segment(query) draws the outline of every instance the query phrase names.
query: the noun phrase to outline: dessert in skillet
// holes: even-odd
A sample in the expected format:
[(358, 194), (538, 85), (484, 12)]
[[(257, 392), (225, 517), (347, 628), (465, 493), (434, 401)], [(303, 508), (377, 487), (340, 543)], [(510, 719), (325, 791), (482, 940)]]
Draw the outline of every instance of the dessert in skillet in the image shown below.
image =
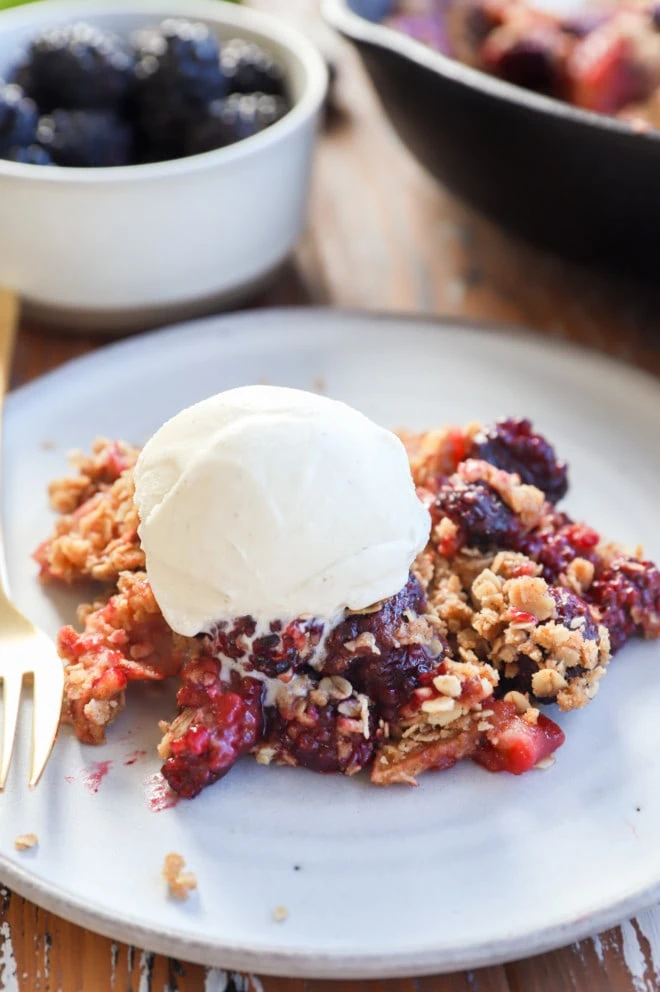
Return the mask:
[(479, 69), (520, 86), (569, 102), (583, 108), (628, 119), (641, 130), (647, 127), (660, 127), (660, 8), (649, 0), (595, 0), (590, 4), (575, 4), (575, 13), (553, 12), (550, 3), (537, 3), (532, 0), (401, 0), (389, 22), (392, 26), (437, 49)]
[(178, 712), (162, 726), (163, 775), (178, 794), (190, 798), (226, 774), (241, 755), (253, 754), (258, 761), (351, 775), (367, 767), (375, 784), (415, 783), (420, 773), (471, 758), (488, 769), (519, 774), (548, 763), (565, 734), (543, 711), (551, 702), (564, 711), (585, 706), (596, 694), (610, 659), (633, 636), (660, 637), (660, 572), (652, 563), (608, 541), (555, 507), (568, 490), (567, 467), (528, 421), (505, 420), (485, 428), (477, 424), (398, 437), (341, 403), (296, 390), (254, 386), (224, 392), (178, 414), (156, 433), (141, 452), (121, 442), (97, 441), (91, 456), (75, 456), (76, 475), (51, 484), (51, 503), (59, 515), (54, 534), (34, 553), (44, 581), (98, 580), (103, 596), (80, 610), (81, 632), (65, 626), (58, 642), (67, 669), (64, 716), (84, 743), (103, 743), (107, 727), (119, 716), (130, 681), (178, 679)]

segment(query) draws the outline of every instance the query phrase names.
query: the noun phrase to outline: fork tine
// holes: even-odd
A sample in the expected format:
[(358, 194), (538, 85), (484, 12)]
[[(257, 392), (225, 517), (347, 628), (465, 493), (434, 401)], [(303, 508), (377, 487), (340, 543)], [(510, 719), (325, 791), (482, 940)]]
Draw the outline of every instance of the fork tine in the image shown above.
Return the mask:
[(10, 677), (5, 674), (3, 686), (4, 720), (0, 766), (0, 791), (4, 790), (11, 761), (16, 732), (22, 685), (22, 674), (19, 670)]
[(64, 669), (58, 658), (53, 658), (48, 665), (40, 666), (36, 669), (34, 675), (31, 761), (29, 783), (30, 788), (36, 786), (42, 774), (54, 744), (60, 720), (62, 699), (64, 684)]

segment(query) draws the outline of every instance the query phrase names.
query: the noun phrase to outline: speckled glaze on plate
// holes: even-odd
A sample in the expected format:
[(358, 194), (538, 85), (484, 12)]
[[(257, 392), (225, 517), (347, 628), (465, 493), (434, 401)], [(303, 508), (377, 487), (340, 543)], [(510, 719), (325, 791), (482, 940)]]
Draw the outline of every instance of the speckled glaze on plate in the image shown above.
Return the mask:
[[(64, 729), (39, 789), (27, 793), (27, 711), (8, 791), (0, 797), (0, 880), (46, 908), (106, 935), (190, 960), (254, 972), (321, 977), (380, 977), (461, 969), (524, 956), (579, 939), (641, 909), (660, 897), (660, 720), (660, 645), (634, 643), (615, 660), (593, 706), (558, 718), (568, 737), (553, 769), (519, 778), (490, 775), (469, 762), (447, 773), (426, 776), (418, 789), (378, 790), (364, 779), (323, 778), (301, 770), (262, 768), (247, 759), (197, 800), (161, 809), (155, 784), (157, 720), (170, 712), (172, 693), (167, 687), (137, 687), (103, 749), (84, 748)], [(39, 586), (29, 553), (50, 527), (44, 488), (63, 469), (65, 452), (104, 433), (141, 443), (167, 416), (221, 389), (259, 381), (325, 390), (387, 425), (420, 428), (444, 422), (527, 414), (534, 418), (572, 464), (572, 487), (566, 507), (610, 536), (634, 544), (643, 539), (650, 555), (660, 557), (656, 495), (660, 487), (660, 386), (644, 374), (581, 350), (504, 331), (448, 322), (305, 309), (255, 312), (206, 320), (123, 342), (72, 363), (12, 395), (7, 417), (5, 507), (11, 580), (20, 606), (53, 634), (84, 593), (50, 595)], [(199, 891), (184, 905), (167, 900), (160, 872), (164, 855), (178, 850), (199, 879)], [(19, 855), (12, 845), (17, 833), (37, 833), (39, 847)], [(284, 923), (272, 919), (278, 905), (289, 910)]]

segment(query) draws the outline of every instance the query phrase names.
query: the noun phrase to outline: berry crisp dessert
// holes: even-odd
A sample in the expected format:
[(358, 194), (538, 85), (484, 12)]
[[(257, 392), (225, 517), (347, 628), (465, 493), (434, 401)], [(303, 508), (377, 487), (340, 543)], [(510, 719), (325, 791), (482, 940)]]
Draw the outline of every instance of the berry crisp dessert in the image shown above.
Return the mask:
[(375, 785), (416, 784), (420, 774), (471, 759), (490, 772), (524, 773), (549, 766), (565, 735), (550, 714), (586, 707), (596, 695), (611, 659), (632, 637), (660, 637), (660, 570), (641, 553), (614, 544), (558, 507), (568, 490), (567, 466), (527, 419), (394, 435), (338, 401), (296, 390), (253, 385), (219, 394), (180, 413), (161, 427), (141, 451), (122, 441), (97, 440), (90, 455), (73, 454), (74, 473), (49, 486), (56, 528), (34, 553), (43, 583), (97, 582), (98, 599), (79, 608), (79, 629), (64, 626), (57, 642), (67, 670), (63, 716), (82, 743), (101, 745), (123, 707), (131, 682), (177, 680), (177, 712), (161, 722), (162, 775), (177, 794), (190, 799), (227, 774), (243, 754), (263, 763), (352, 775), (366, 769)]

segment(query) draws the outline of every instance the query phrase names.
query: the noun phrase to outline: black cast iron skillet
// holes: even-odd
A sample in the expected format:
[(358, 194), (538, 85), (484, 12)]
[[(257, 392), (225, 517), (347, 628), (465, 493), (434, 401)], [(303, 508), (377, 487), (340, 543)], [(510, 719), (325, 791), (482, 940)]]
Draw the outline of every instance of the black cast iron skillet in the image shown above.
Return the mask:
[(322, 0), (326, 20), (357, 45), (383, 103), (400, 137), (425, 167), (454, 193), (511, 231), (536, 244), (581, 262), (644, 278), (660, 284), (660, 132), (635, 133), (627, 123), (579, 109), (504, 82), (459, 63), (394, 30), (361, 16), (374, 4), (365, 0)]

